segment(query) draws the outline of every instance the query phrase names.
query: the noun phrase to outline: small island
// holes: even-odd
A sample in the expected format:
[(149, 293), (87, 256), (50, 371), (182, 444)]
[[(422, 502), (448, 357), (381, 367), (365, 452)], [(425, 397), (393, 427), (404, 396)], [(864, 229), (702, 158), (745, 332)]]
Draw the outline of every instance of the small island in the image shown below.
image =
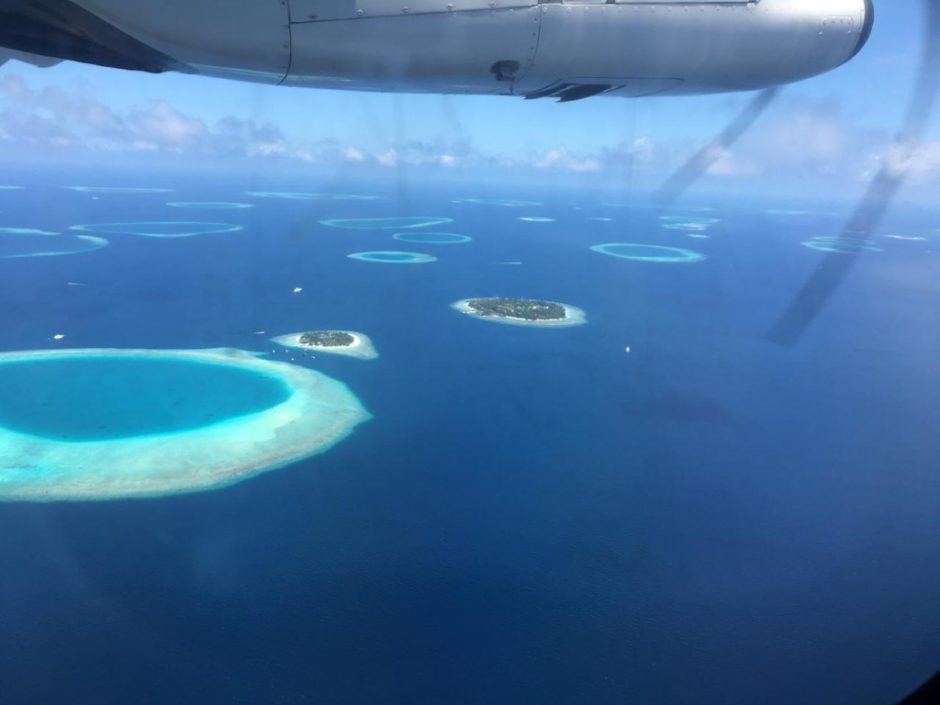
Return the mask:
[(288, 347), (348, 356), (360, 359), (374, 359), (378, 357), (378, 353), (369, 337), (360, 332), (336, 330), (316, 330), (299, 332), (276, 337), (271, 339), (275, 343)]
[(452, 308), (465, 314), (484, 320), (515, 325), (522, 325), (542, 327), (568, 327), (586, 323), (586, 314), (580, 309), (571, 305), (550, 301), (518, 298), (494, 297), (466, 299), (453, 303)]

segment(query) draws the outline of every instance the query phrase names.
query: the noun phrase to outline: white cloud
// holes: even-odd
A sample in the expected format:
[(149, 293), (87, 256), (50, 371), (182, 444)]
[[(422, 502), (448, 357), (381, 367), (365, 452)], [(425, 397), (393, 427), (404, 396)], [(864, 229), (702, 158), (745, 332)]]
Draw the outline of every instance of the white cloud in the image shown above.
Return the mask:
[(184, 115), (164, 100), (159, 100), (142, 110), (136, 110), (125, 118), (123, 127), (141, 141), (154, 144), (159, 148), (174, 152), (188, 151), (197, 148), (211, 138), (211, 132), (208, 127), (202, 120)]
[(634, 145), (620, 146), (603, 154), (574, 154), (563, 148), (538, 155), (488, 155), (477, 150), (467, 138), (399, 141), (369, 148), (361, 144), (344, 144), (328, 138), (310, 141), (291, 140), (277, 126), (231, 116), (224, 117), (213, 124), (198, 116), (188, 114), (167, 100), (162, 99), (121, 112), (75, 90), (56, 87), (35, 89), (17, 75), (9, 74), (0, 78), (0, 141), (20, 147), (58, 152), (67, 151), (162, 154), (220, 158), (273, 159), (307, 163), (332, 163), (371, 164), (385, 168), (395, 168), (401, 165), (452, 168), (459, 166), (501, 166), (511, 169), (539, 168), (578, 172), (595, 172), (604, 169), (606, 159), (616, 160), (629, 151), (631, 158), (648, 159), (651, 147), (648, 140), (638, 140)]
[(354, 146), (348, 145), (343, 151), (343, 157), (348, 161), (362, 163), (366, 158), (363, 152)]
[(928, 142), (917, 145), (906, 143), (895, 143), (880, 157), (873, 159), (872, 172), (880, 166), (883, 160), (892, 175), (906, 178), (916, 183), (928, 183), (940, 181), (940, 142)]
[(764, 126), (757, 124), (753, 130), (757, 138), (757, 156), (774, 170), (799, 171), (810, 171), (823, 174), (835, 173), (846, 158), (848, 146), (854, 142), (849, 134), (851, 127), (839, 113), (828, 106), (814, 105), (804, 105), (775, 119), (772, 115)]
[(21, 77), (10, 74), (0, 78), (0, 139), (19, 146), (57, 150), (70, 149), (111, 152), (159, 152), (221, 156), (289, 156), (291, 149), (278, 128), (228, 116), (212, 127), (202, 119), (184, 113), (165, 100), (157, 100), (122, 114), (100, 102), (72, 91), (56, 87), (33, 89)]
[(399, 160), (397, 149), (391, 148), (376, 155), (375, 158), (380, 165), (390, 167), (398, 166)]
[[(166, 99), (120, 111), (74, 89), (58, 87), (35, 88), (17, 74), (0, 75), (0, 143), (34, 152), (44, 150), (55, 153), (67, 151), (179, 155), (199, 157), (293, 161), (306, 164), (357, 164), (393, 168), (403, 165), (437, 168), (481, 168), (586, 174), (635, 173), (654, 186), (700, 148), (686, 139), (639, 137), (582, 151), (563, 143), (527, 153), (525, 147), (498, 153), (483, 152), (466, 136), (389, 141), (370, 144), (348, 143), (326, 138), (299, 140), (287, 137), (277, 125), (231, 116), (212, 122), (185, 112)], [(776, 102), (740, 141), (714, 154), (706, 179), (752, 179), (761, 176), (802, 181), (812, 179), (834, 183), (858, 183), (871, 178), (886, 157), (913, 182), (940, 182), (940, 141), (918, 146), (915, 150), (892, 146), (886, 132), (869, 129), (847, 118), (834, 103), (794, 98)]]
[(714, 147), (707, 156), (710, 162), (707, 173), (712, 175), (729, 177), (738, 176), (753, 176), (759, 174), (761, 170), (758, 164), (751, 160), (735, 156), (730, 150), (719, 147)]
[(595, 172), (602, 170), (602, 164), (599, 158), (592, 156), (581, 156), (572, 154), (567, 148), (559, 147), (545, 151), (534, 159), (534, 166), (539, 169), (556, 169), (577, 172)]

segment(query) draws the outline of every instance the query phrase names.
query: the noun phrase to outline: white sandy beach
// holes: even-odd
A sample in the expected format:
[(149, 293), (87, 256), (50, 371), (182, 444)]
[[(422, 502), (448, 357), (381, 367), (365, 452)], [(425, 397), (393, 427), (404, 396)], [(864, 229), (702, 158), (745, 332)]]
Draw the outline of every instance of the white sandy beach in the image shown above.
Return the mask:
[(473, 299), (464, 299), (451, 304), (451, 308), (474, 318), (491, 322), (530, 327), (549, 328), (570, 327), (585, 324), (587, 320), (586, 313), (581, 309), (571, 305), (558, 302), (550, 302), (557, 303), (565, 309), (565, 315), (564, 319), (548, 320), (530, 320), (506, 316), (491, 316), (483, 315), (471, 308), (469, 304)]
[(283, 346), (293, 348), (347, 356), (365, 360), (376, 359), (379, 355), (369, 336), (360, 332), (343, 330), (338, 332), (346, 333), (354, 339), (353, 343), (347, 346), (328, 346), (304, 344), (300, 342), (301, 336), (308, 331), (302, 331), (271, 338), (271, 341)]

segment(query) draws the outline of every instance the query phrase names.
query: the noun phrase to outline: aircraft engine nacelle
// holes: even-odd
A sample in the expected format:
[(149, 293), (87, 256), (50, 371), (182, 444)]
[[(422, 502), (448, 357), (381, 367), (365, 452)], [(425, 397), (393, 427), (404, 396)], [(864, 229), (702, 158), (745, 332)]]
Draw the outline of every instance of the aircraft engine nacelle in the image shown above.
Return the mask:
[(30, 22), (57, 21), (56, 32), (79, 32), (69, 56), (59, 40), (49, 50), (36, 41), (11, 43), (16, 23), (0, 23), (0, 44), (17, 50), (146, 70), (181, 70), (239, 79), (292, 85), (363, 90), (514, 95), (571, 100), (601, 93), (626, 96), (705, 93), (758, 89), (802, 79), (835, 68), (856, 54), (868, 38), (873, 18), (871, 0), (229, 0), (164, 0), (148, 3), (113, 0), (0, 0), (0, 16), (12, 6), (36, 15)]

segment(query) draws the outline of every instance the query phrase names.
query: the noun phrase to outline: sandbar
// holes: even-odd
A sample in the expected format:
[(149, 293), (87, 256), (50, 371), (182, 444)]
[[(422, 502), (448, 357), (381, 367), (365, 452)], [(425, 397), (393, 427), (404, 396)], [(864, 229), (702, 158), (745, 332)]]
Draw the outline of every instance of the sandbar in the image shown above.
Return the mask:
[(804, 247), (818, 251), (841, 254), (855, 254), (863, 252), (883, 252), (884, 250), (867, 240), (849, 238), (845, 238), (837, 236), (825, 236), (810, 239), (801, 243)]
[(452, 203), (461, 204), (489, 205), (514, 208), (519, 207), (536, 207), (544, 205), (536, 201), (512, 199), (496, 199), (474, 198), (460, 198), (452, 200)]
[(243, 230), (243, 226), (226, 223), (194, 221), (148, 221), (144, 222), (123, 222), (75, 225), (70, 226), (70, 230), (108, 234), (134, 235), (147, 237), (172, 239), (198, 236), (203, 235), (229, 233)]
[[(302, 331), (272, 338), (271, 341), (283, 346), (293, 348), (346, 356), (366, 360), (378, 358), (379, 354), (368, 336), (360, 332), (343, 330), (331, 330), (329, 331)], [(347, 336), (350, 341), (337, 339)]]
[(402, 230), (435, 226), (453, 222), (453, 219), (444, 217), (387, 217), (385, 218), (368, 218), (334, 219), (323, 220), (319, 221), (322, 225), (335, 228), (362, 230)]
[(381, 196), (357, 194), (329, 194), (305, 192), (281, 192), (256, 191), (252, 192), (247, 192), (247, 195), (260, 198), (270, 198), (290, 200), (318, 200), (357, 201), (378, 200)]
[(663, 229), (676, 230), (688, 232), (705, 232), (710, 226), (711, 224), (695, 222), (672, 222), (660, 225)]
[(75, 191), (90, 193), (126, 193), (130, 194), (137, 193), (141, 194), (158, 193), (169, 193), (175, 190), (170, 188), (134, 187), (108, 186), (65, 186), (64, 188)]
[(60, 234), (56, 231), (51, 231), (35, 228), (9, 227), (0, 227), (0, 235), (4, 234), (17, 235), (34, 235), (41, 236), (46, 235), (51, 236)]
[(186, 208), (212, 210), (243, 209), (255, 208), (255, 205), (250, 203), (217, 201), (210, 201), (188, 202), (176, 201), (174, 202), (168, 202), (166, 206), (177, 208)]
[(810, 214), (810, 211), (791, 209), (764, 209), (763, 213), (767, 215), (776, 216), (801, 216)]
[[(494, 297), (484, 298), (463, 299), (451, 304), (451, 308), (476, 319), (504, 324), (545, 328), (571, 327), (587, 323), (586, 312), (569, 304), (543, 300)], [(518, 306), (534, 311), (539, 315), (550, 315), (555, 308), (561, 313), (558, 317), (544, 318), (524, 317), (507, 312)]]
[(458, 244), (470, 242), (473, 238), (462, 234), (439, 232), (417, 231), (415, 232), (395, 233), (392, 237), (397, 240), (401, 241), (424, 244)]
[(667, 222), (676, 222), (686, 224), (695, 223), (705, 225), (710, 225), (717, 224), (722, 219), (711, 217), (690, 216), (674, 215), (659, 215), (659, 220)]
[(352, 253), (346, 256), (349, 258), (361, 261), (386, 264), (422, 264), (435, 262), (438, 259), (432, 255), (424, 253), (397, 251), (367, 251)]
[(0, 258), (8, 259), (70, 255), (90, 252), (104, 248), (110, 243), (107, 239), (90, 235), (62, 235), (54, 232), (25, 228), (0, 228)]
[(314, 200), (320, 198), (321, 194), (302, 192), (279, 192), (257, 191), (251, 192), (245, 194), (252, 197), (265, 198), (273, 198), (289, 200)]
[(690, 263), (699, 262), (706, 259), (706, 256), (700, 253), (682, 248), (636, 243), (608, 243), (590, 246), (590, 250), (609, 256), (636, 261), (659, 263)]
[(275, 378), (285, 386), (285, 399), (268, 408), (179, 432), (129, 436), (109, 440), (64, 441), (0, 427), (0, 500), (26, 501), (89, 500), (154, 497), (221, 488), (328, 450), (371, 416), (345, 385), (318, 372), (287, 363), (264, 360), (249, 352), (230, 349), (190, 350), (144, 350), (88, 349), (78, 350), (16, 352), (0, 354), (0, 364), (91, 356), (97, 360), (111, 358), (146, 360), (150, 358), (235, 367), (245, 371)]

